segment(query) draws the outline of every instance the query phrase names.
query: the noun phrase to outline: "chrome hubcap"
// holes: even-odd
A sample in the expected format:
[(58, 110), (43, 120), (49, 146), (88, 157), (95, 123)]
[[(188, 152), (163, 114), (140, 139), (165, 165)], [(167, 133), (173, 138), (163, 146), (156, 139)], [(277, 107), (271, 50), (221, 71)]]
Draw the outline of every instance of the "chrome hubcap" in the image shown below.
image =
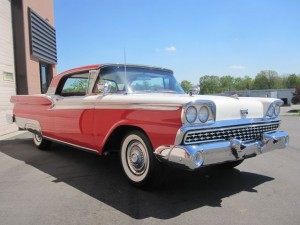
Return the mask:
[(127, 159), (128, 165), (132, 173), (133, 173), (136, 175), (141, 175), (145, 172), (148, 162), (147, 158), (145, 158), (146, 153), (146, 149), (144, 147), (141, 143), (137, 141), (133, 141), (128, 145), (127, 152)]
[(132, 162), (135, 164), (140, 164), (141, 160), (141, 158), (139, 154), (140, 153), (133, 153), (131, 157)]

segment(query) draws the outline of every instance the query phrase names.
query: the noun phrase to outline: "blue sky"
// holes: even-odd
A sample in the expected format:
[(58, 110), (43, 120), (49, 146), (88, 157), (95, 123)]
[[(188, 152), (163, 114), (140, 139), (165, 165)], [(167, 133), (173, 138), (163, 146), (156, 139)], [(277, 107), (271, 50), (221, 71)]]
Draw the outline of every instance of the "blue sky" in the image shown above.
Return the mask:
[(194, 84), (198, 84), (200, 76), (209, 75), (216, 75), (220, 76), (229, 75), (236, 77), (248, 75), (254, 78), (261, 70), (275, 70), (280, 75), (292, 73), (300, 74), (300, 0), (295, 0), (155, 0), (54, 0), (55, 25), (57, 37), (58, 63), (57, 67), (59, 73), (74, 67), (99, 63), (124, 63), (124, 47), (126, 51), (127, 63), (149, 65), (168, 68), (173, 70), (178, 81), (189, 80)]

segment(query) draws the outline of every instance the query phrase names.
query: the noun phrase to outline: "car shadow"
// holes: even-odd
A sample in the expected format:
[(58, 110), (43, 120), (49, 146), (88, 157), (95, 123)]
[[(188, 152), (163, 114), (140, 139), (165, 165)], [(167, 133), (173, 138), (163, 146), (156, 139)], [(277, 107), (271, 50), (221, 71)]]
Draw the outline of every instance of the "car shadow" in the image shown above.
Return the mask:
[(117, 156), (100, 156), (55, 143), (49, 151), (41, 151), (36, 149), (33, 144), (30, 134), (25, 133), (12, 140), (4, 140), (0, 142), (0, 151), (5, 154), (11, 157), (22, 161), (54, 177), (53, 183), (63, 182), (133, 218), (138, 219), (142, 219), (150, 217), (161, 219), (167, 219), (175, 217), (185, 212), (205, 206), (217, 207), (221, 207), (222, 199), (244, 191), (249, 192), (256, 192), (255, 187), (269, 181), (275, 179), (270, 177), (253, 173), (240, 171), (236, 169), (224, 172), (216, 168), (206, 168), (193, 172), (183, 171), (172, 169), (167, 170), (168, 174), (164, 183), (160, 186), (154, 189), (145, 191), (134, 187), (128, 183), (124, 175)]

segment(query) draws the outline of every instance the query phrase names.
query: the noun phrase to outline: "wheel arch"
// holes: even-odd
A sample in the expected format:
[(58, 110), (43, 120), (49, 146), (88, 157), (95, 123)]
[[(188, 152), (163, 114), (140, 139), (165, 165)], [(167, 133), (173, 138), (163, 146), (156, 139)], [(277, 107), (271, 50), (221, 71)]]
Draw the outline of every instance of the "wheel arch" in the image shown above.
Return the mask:
[(121, 148), (121, 146), (123, 139), (127, 133), (131, 132), (136, 130), (141, 132), (148, 138), (152, 148), (153, 150), (153, 146), (151, 140), (145, 131), (140, 127), (132, 125), (120, 125), (113, 130), (107, 139), (102, 150), (102, 154), (104, 154), (112, 152), (119, 152)]

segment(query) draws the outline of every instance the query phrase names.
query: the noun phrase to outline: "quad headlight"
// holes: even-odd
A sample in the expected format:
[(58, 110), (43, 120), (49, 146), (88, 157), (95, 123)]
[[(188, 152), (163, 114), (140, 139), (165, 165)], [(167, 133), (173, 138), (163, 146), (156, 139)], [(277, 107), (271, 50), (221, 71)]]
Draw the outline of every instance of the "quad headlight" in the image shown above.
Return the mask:
[(280, 105), (276, 104), (274, 108), (274, 114), (276, 117), (279, 116), (280, 112)]
[(274, 102), (269, 106), (266, 116), (270, 118), (274, 118), (279, 116), (280, 112), (280, 107), (282, 103), (282, 101), (276, 101)]
[(274, 107), (275, 106), (271, 105), (267, 113), (267, 116), (270, 117), (274, 117)]
[(213, 123), (214, 121), (214, 114), (215, 108), (213, 103), (207, 102), (195, 102), (193, 103), (189, 103), (185, 109), (184, 112), (183, 122), (185, 123), (192, 124), (206, 124), (209, 122)]
[(197, 117), (197, 109), (193, 106), (189, 106), (186, 111), (186, 120), (190, 123), (196, 122), (195, 121)]
[(201, 106), (199, 110), (198, 119), (199, 117), (200, 122), (204, 123), (208, 121), (210, 113), (209, 112), (209, 108), (206, 106)]

